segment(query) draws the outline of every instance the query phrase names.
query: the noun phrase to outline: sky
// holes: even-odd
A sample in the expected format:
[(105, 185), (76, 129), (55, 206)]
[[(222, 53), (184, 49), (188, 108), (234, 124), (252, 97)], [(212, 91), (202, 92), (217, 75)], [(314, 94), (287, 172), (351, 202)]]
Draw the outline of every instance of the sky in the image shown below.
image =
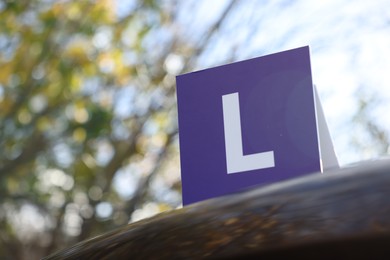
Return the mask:
[[(344, 0), (332, 0), (322, 1), (298, 0), (294, 1), (284, 0), (246, 0), (236, 2), (234, 9), (229, 13), (223, 26), (217, 31), (199, 59), (196, 70), (203, 69), (225, 64), (228, 59), (230, 62), (243, 60), (308, 45), (311, 51), (311, 60), (313, 81), (318, 91), (338, 159), (341, 166), (369, 159), (374, 159), (380, 156), (375, 146), (367, 136), (365, 128), (352, 121), (358, 110), (357, 97), (373, 98), (375, 102), (374, 110), (370, 110), (371, 119), (389, 133), (390, 127), (390, 117), (383, 116), (390, 108), (390, 93), (389, 88), (390, 74), (390, 17), (389, 0), (377, 0), (373, 1), (361, 0), (350, 1)], [(190, 41), (198, 41), (221, 14), (231, 0), (188, 0), (184, 1), (162, 0), (163, 8), (170, 8), (171, 3), (176, 2), (174, 9), (176, 16), (175, 33), (181, 37)], [(117, 175), (114, 185), (123, 196), (131, 196), (135, 188), (134, 179), (126, 180), (129, 171), (133, 173), (134, 169), (127, 169)], [(129, 113), (130, 106), (125, 106), (134, 95), (126, 89), (119, 96), (124, 100), (119, 99), (115, 110), (119, 115)], [(175, 74), (182, 66), (180, 57), (173, 53), (167, 56), (165, 67), (169, 73)], [(117, 0), (117, 11), (119, 16), (123, 16), (135, 8), (135, 0)], [(133, 215), (133, 222), (157, 211), (151, 203)], [(360, 144), (367, 145), (367, 149), (358, 149), (351, 144), (357, 139)], [(150, 35), (160, 39), (161, 35)]]
[[(390, 82), (390, 48), (390, 17), (389, 0), (377, 0), (373, 1), (361, 0), (350, 1), (344, 0), (313, 1), (307, 0), (246, 0), (237, 2), (234, 7), (201, 56), (196, 69), (203, 69), (224, 64), (226, 60), (237, 61), (256, 57), (308, 45), (310, 45), (313, 80), (318, 90), (330, 131), (341, 165), (379, 157), (378, 151), (370, 143), (363, 127), (355, 125), (352, 121), (358, 110), (357, 97), (373, 98), (376, 104), (369, 113), (372, 120), (387, 132), (390, 128), (390, 118), (382, 116), (390, 107), (390, 91), (387, 90)], [(183, 1), (161, 0), (163, 8), (172, 9), (172, 3), (176, 3), (173, 8), (178, 22), (175, 29), (180, 37), (198, 42), (232, 0), (191, 0)], [(125, 15), (136, 7), (135, 0), (117, 1), (116, 9), (119, 16)], [(351, 145), (352, 141), (368, 147), (364, 151)]]
[[(200, 59), (199, 70), (223, 64), (227, 57), (232, 56), (232, 49), (235, 50), (233, 61), (243, 60), (302, 46), (310, 45), (313, 80), (318, 90), (335, 148), (341, 165), (379, 157), (375, 149), (368, 149), (363, 153), (351, 146), (351, 130), (364, 144), (364, 132), (360, 137), (352, 120), (358, 109), (357, 96), (375, 97), (379, 103), (371, 113), (374, 121), (386, 130), (390, 130), (390, 119), (382, 115), (390, 109), (390, 93), (389, 88), (390, 74), (390, 17), (389, 0), (381, 0), (369, 1), (363, 0), (351, 1), (339, 0), (317, 1), (304, 0), (292, 1), (263, 1), (249, 0), (238, 1), (235, 10), (231, 12), (227, 18), (227, 22), (219, 31)], [(223, 0), (206, 1), (181, 1), (179, 16), (181, 33), (195, 40), (219, 15), (223, 9), (230, 1)]]

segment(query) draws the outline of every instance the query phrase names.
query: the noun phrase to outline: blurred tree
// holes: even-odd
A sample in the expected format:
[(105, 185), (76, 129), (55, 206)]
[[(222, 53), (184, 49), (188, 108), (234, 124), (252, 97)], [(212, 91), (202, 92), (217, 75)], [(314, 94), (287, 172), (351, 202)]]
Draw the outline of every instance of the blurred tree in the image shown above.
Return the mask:
[[(242, 58), (265, 54), (271, 45), (279, 50), (289, 47), (284, 42), (296, 43), (302, 37), (296, 33), (306, 21), (298, 19), (296, 27), (287, 26), (282, 20), (288, 11), (301, 16), (295, 7), (303, 5), (306, 11), (307, 3), (298, 0), (296, 5), (283, 2), (243, 1), (231, 0), (219, 1), (218, 8), (203, 1), (147, 0), (84, 0), (80, 1), (30, 0), (21, 1), (3, 0), (0, 4), (0, 259), (34, 259), (87, 238), (158, 212), (181, 206), (175, 90), (175, 75), (203, 67), (216, 65)], [(386, 131), (370, 119), (371, 115), (365, 112), (372, 102), (361, 98), (355, 122), (362, 125), (361, 132), (370, 133), (370, 139), (382, 144), (380, 153), (387, 153), (388, 145)], [(313, 41), (315, 49), (334, 48), (330, 45), (325, 45), (322, 34)], [(268, 25), (272, 33), (256, 38), (266, 27), (265, 18), (279, 21)], [(184, 26), (197, 22), (191, 31)], [(316, 25), (327, 24), (321, 20)], [(179, 12), (184, 5), (186, 12)], [(350, 34), (341, 32), (348, 39)], [(245, 2), (248, 8), (241, 9)], [(195, 14), (195, 5), (200, 6)], [(201, 12), (207, 9), (208, 16)], [(313, 15), (317, 22), (317, 12)], [(288, 18), (288, 26), (293, 19)]]
[[(376, 158), (381, 156), (388, 155), (390, 145), (389, 132), (380, 116), (383, 114), (383, 104), (387, 101), (368, 87), (361, 86), (356, 93), (356, 99), (358, 104), (357, 111), (352, 120), (354, 127), (354, 131), (351, 135), (352, 139), (352, 147), (357, 151), (359, 151), (364, 159), (369, 159)], [(379, 114), (379, 116), (375, 114)]]
[(177, 131), (174, 83), (174, 75), (192, 68), (196, 62), (196, 58), (221, 24), (234, 4), (233, 0), (199, 42), (191, 44), (178, 36), (174, 13), (174, 0), (166, 6), (153, 0), (128, 2), (130, 8), (118, 11), (118, 1), (105, 0), (99, 1), (5, 1), (0, 4), (0, 177), (0, 259), (31, 259), (40, 257), (84, 239), (144, 217), (142, 209), (155, 213), (177, 207), (181, 202), (177, 147)]

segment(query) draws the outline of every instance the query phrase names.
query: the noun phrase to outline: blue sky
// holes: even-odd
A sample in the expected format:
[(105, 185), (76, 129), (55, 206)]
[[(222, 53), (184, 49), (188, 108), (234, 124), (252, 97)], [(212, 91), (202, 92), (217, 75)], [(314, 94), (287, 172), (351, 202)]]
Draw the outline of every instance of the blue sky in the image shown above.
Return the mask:
[[(367, 135), (367, 128), (352, 121), (358, 110), (358, 96), (373, 98), (373, 109), (369, 111), (370, 118), (377, 124), (388, 132), (390, 128), (390, 117), (385, 116), (390, 109), (390, 93), (389, 89), (390, 75), (390, 17), (389, 0), (377, 0), (373, 1), (361, 0), (350, 1), (344, 0), (311, 1), (307, 0), (286, 1), (280, 0), (246, 0), (237, 2), (220, 29), (216, 32), (200, 56), (195, 69), (203, 69), (235, 61), (243, 60), (298, 47), (309, 45), (311, 50), (311, 58), (313, 79), (319, 93), (340, 164), (344, 165), (358, 161), (377, 158), (379, 154), (377, 147)], [(221, 14), (231, 0), (188, 0), (184, 1), (162, 0), (163, 8), (171, 10), (175, 15), (174, 28), (157, 28), (156, 32), (148, 36), (148, 49), (154, 50), (150, 55), (164, 47), (164, 40), (169, 39), (171, 33), (189, 42), (199, 42), (204, 34)], [(138, 175), (137, 169), (129, 167), (120, 172), (115, 180), (114, 185), (123, 197), (128, 197), (132, 195)], [(115, 110), (118, 115), (133, 113), (134, 100), (135, 94), (128, 87), (121, 92)], [(167, 56), (164, 65), (168, 73), (174, 75), (182, 68), (183, 57), (174, 52)], [(161, 178), (177, 178), (179, 174), (179, 162), (175, 158), (167, 175), (157, 178), (152, 184), (154, 190), (161, 190)], [(135, 0), (117, 0), (117, 10), (120, 17), (135, 9)], [(133, 221), (157, 212), (156, 204), (150, 203), (143, 208), (137, 210), (133, 216)], [(359, 149), (351, 144), (358, 141), (366, 149)], [(140, 103), (145, 98), (136, 97)], [(167, 192), (175, 198), (180, 196)]]
[[(358, 151), (351, 146), (352, 131), (357, 139), (362, 138), (361, 142), (365, 142), (364, 133), (360, 136), (351, 121), (358, 108), (356, 98), (360, 95), (370, 95), (378, 98), (379, 103), (372, 112), (372, 119), (384, 129), (390, 129), (390, 119), (383, 116), (390, 108), (387, 102), (390, 98), (389, 84), (390, 77), (390, 12), (388, 0), (367, 1), (363, 0), (351, 1), (340, 0), (318, 1), (301, 0), (295, 1), (264, 1), (248, 0), (238, 1), (235, 8), (229, 15), (226, 22), (218, 32), (202, 56), (198, 65), (200, 69), (222, 64), (235, 50), (233, 61), (240, 60), (307, 45), (311, 47), (311, 56), (313, 79), (319, 91), (330, 130), (340, 162), (344, 164), (377, 157), (375, 148)], [(181, 2), (179, 16), (181, 33), (196, 40), (219, 15), (223, 9), (230, 1), (224, 0), (215, 1), (189, 1)]]
[[(361, 0), (350, 1), (344, 0), (313, 1), (307, 0), (275, 0), (271, 1), (261, 0), (238, 1), (222, 26), (215, 34), (199, 58), (196, 69), (203, 69), (223, 64), (227, 61), (237, 61), (307, 45), (311, 47), (311, 56), (313, 79), (321, 98), (325, 114), (340, 162), (344, 164), (377, 157), (378, 153), (366, 135), (364, 127), (354, 125), (352, 120), (358, 109), (357, 96), (371, 96), (378, 102), (370, 113), (371, 119), (383, 129), (390, 130), (390, 118), (382, 116), (390, 107), (390, 91), (388, 91), (390, 79), (390, 24), (390, 0), (377, 0), (373, 1)], [(180, 37), (189, 41), (198, 42), (232, 0), (196, 0), (178, 1), (164, 0), (160, 1), (164, 9), (171, 10), (176, 16), (175, 33)], [(132, 0), (117, 1), (117, 9), (119, 16), (124, 15), (134, 9), (136, 1)], [(350, 145), (353, 141), (367, 147), (362, 150)], [(153, 39), (162, 37), (161, 32), (150, 35)], [(161, 48), (161, 44), (154, 46)]]

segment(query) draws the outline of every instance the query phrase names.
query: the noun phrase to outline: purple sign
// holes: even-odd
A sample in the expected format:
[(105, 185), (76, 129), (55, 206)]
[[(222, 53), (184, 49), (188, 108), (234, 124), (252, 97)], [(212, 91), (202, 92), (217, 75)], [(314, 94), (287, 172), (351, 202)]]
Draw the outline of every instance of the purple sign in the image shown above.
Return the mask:
[(183, 198), (184, 205), (210, 198), (235, 192), (254, 185), (271, 183), (321, 170), (319, 146), (317, 131), (314, 92), (311, 73), (309, 48), (308, 46), (291, 50), (182, 75), (177, 77), (177, 89)]

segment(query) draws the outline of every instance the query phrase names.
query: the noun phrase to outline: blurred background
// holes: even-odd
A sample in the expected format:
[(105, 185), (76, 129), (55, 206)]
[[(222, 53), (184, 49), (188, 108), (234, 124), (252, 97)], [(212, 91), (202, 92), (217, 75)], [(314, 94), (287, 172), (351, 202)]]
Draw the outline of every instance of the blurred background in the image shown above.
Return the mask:
[(188, 1), (166, 0), (103, 0), (99, 1), (37, 0), (11, 1), (1, 0), (0, 5), (0, 259), (36, 259), (80, 241), (160, 212), (181, 207), (181, 192), (175, 84), (175, 75), (298, 47), (310, 45), (314, 83), (318, 89), (338, 157), (341, 165), (386, 156), (389, 152), (390, 117), (386, 116), (390, 105), (390, 17), (389, 0), (368, 1), (364, 0), (294, 1), (238, 0)]

